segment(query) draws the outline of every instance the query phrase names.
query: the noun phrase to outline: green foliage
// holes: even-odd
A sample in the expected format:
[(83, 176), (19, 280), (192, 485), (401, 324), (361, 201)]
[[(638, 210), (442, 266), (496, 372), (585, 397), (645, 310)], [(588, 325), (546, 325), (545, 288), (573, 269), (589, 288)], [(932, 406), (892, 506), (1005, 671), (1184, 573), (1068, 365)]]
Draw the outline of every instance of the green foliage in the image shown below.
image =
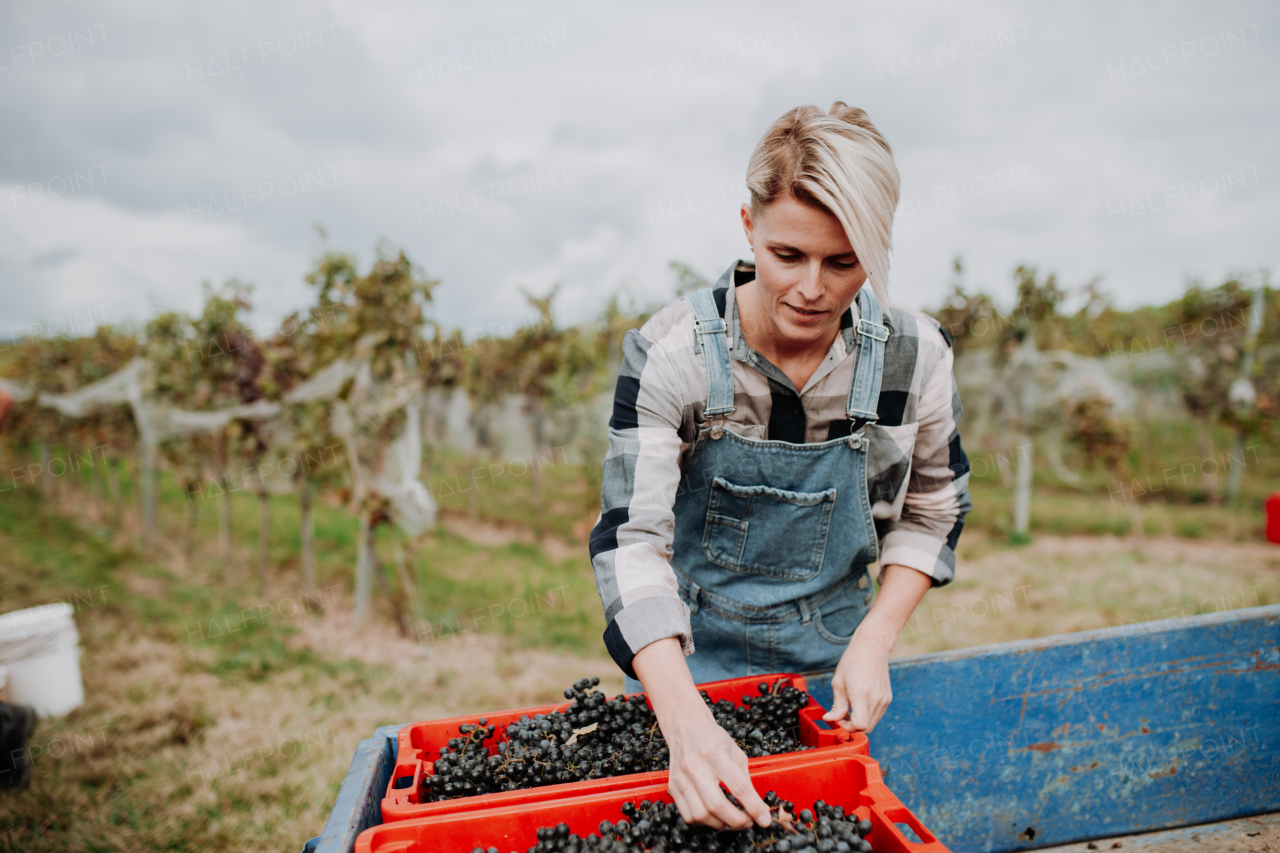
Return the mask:
[(176, 407), (193, 410), (206, 410), (254, 400), (260, 395), (254, 386), (264, 364), (257, 342), (245, 332), (244, 312), (251, 309), (250, 297), (252, 288), (232, 279), (217, 289), (205, 283), (205, 305), (200, 315), (192, 318), (173, 311), (161, 314), (147, 324), (144, 354), (150, 362), (154, 393)]
[(990, 297), (982, 293), (972, 294), (966, 293), (961, 284), (954, 284), (952, 293), (943, 304), (933, 315), (951, 338), (956, 355), (982, 346), (987, 342), (982, 339), (989, 328), (997, 325), (997, 312)]
[(422, 349), (422, 330), (426, 321), (425, 308), (440, 280), (422, 279), (403, 251), (392, 253), (386, 245), (379, 245), (373, 266), (365, 276), (359, 275), (353, 257), (344, 254), (326, 253), (306, 279), (317, 291), (318, 330), (315, 346), (324, 364), (339, 356), (365, 356), (369, 358), (374, 380), (407, 380), (406, 354), (415, 354)]
[[(344, 448), (331, 427), (328, 402), (312, 401), (288, 405), (280, 417), (274, 436), (279, 446), (272, 448), (279, 457), (293, 459), (293, 476), (299, 485), (345, 488), (349, 486)], [(280, 333), (260, 344), (266, 367), (259, 378), (262, 392), (268, 399), (276, 400), (314, 376), (342, 353), (324, 314), (317, 310), (292, 314), (280, 324)]]
[(537, 310), (540, 322), (526, 327), (510, 337), (496, 342), (491, 351), (495, 357), (487, 362), (493, 381), (485, 384), (491, 389), (501, 388), (526, 395), (538, 407), (570, 404), (583, 396), (582, 392), (590, 382), (594, 359), (593, 342), (582, 328), (560, 329), (555, 322), (552, 307), (558, 288), (554, 288), (547, 296), (538, 298), (526, 293), (529, 304)]
[[(122, 368), (139, 353), (140, 347), (135, 335), (117, 327), (102, 325), (89, 336), (75, 337), (59, 336), (27, 339), (17, 346), (14, 357), (0, 374), (41, 391), (52, 393), (66, 393), (102, 379)], [(67, 418), (33, 399), (15, 404), (4, 427), (7, 441), (11, 447), (30, 447), (42, 443), (58, 443), (76, 448), (82, 453), (91, 448), (100, 448), (101, 453), (113, 457), (129, 452), (136, 441), (132, 415), (127, 406), (102, 406), (86, 418)]]
[(1230, 408), (1227, 395), (1231, 381), (1239, 375), (1242, 343), (1252, 295), (1238, 279), (1232, 278), (1216, 288), (1207, 289), (1193, 282), (1182, 298), (1173, 304), (1173, 324), (1185, 332), (1187, 346), (1177, 375), (1184, 402), (1193, 414), (1207, 416), (1227, 413)]
[[(1119, 311), (1095, 278), (1078, 289), (1079, 307), (1069, 315), (1061, 309), (1073, 296), (1051, 273), (1042, 277), (1034, 267), (1019, 266), (1014, 274), (1017, 303), (1005, 314), (988, 294), (965, 289), (962, 261), (955, 259), (952, 292), (938, 310), (930, 312), (952, 338), (957, 356), (991, 346), (1000, 360), (1031, 333), (1039, 350), (1064, 350), (1099, 358), (1128, 369), (1128, 380), (1138, 384), (1176, 388), (1189, 412), (1200, 419), (1230, 424), (1251, 433), (1271, 434), (1280, 422), (1280, 293), (1271, 289), (1269, 271), (1234, 274), (1214, 288), (1192, 280), (1182, 296), (1165, 304)], [(1264, 313), (1250, 377), (1257, 391), (1257, 404), (1246, 412), (1237, 411), (1229, 399), (1231, 386), (1243, 370), (1250, 305), (1257, 289), (1263, 292)]]
[(1119, 472), (1129, 456), (1132, 445), (1130, 429), (1113, 414), (1111, 401), (1092, 397), (1077, 402), (1066, 412), (1069, 425), (1067, 438), (1083, 451), (1084, 459), (1090, 464), (1100, 460), (1109, 471)]
[[(258, 382), (267, 365), (260, 344), (246, 332), (245, 312), (250, 311), (252, 287), (232, 279), (219, 288), (204, 284), (205, 303), (200, 315), (192, 318), (177, 312), (162, 313), (147, 324), (144, 354), (150, 364), (148, 393), (176, 408), (199, 411), (224, 408), (261, 399), (263, 394)], [(218, 434), (196, 434), (170, 438), (159, 447), (168, 465), (184, 484), (193, 485), (205, 479), (223, 477), (233, 456), (249, 461), (259, 459), (266, 443), (255, 423), (234, 421)]]

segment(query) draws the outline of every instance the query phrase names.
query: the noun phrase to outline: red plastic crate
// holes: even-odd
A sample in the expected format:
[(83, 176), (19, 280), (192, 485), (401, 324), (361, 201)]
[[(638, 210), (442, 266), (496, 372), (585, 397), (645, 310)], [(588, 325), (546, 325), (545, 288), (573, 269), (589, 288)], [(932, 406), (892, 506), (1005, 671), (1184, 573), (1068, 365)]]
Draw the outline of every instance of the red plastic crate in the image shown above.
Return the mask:
[[(382, 803), (383, 820), (388, 822), (451, 813), (609, 792), (652, 784), (666, 785), (667, 771), (653, 771), (426, 803), (418, 802), (423, 776), (431, 774), (432, 764), (450, 738), (458, 736), (460, 724), (475, 724), (482, 716), (497, 729), (489, 747), (491, 755), (505, 738), (505, 727), (525, 715), (532, 716), (565, 710), (572, 702), (416, 723), (400, 730), (396, 765)], [(808, 706), (800, 710), (800, 738), (803, 745), (817, 747), (838, 747), (868, 754), (867, 736), (859, 732), (851, 734), (840, 728), (823, 729), (818, 722), (826, 710), (811, 698)], [(713, 701), (728, 699), (737, 704), (744, 693), (756, 695), (756, 686), (763, 681), (774, 684), (782, 680), (801, 690), (806, 690), (805, 680), (799, 675), (785, 673), (731, 679), (697, 685), (707, 692)], [(748, 759), (752, 768), (813, 754), (806, 751)]]
[[(366, 830), (357, 838), (354, 853), (468, 853), (475, 848), (495, 846), (502, 853), (523, 852), (536, 843), (535, 829), (564, 822), (578, 835), (595, 834), (600, 820), (622, 820), (621, 806), (625, 801), (671, 801), (664, 782), (591, 795), (513, 805), (388, 823)], [(771, 790), (796, 804), (797, 810), (810, 807), (820, 798), (873, 823), (868, 839), (877, 853), (949, 853), (948, 849), (929, 832), (883, 783), (878, 764), (868, 756), (849, 750), (806, 751), (793, 761), (751, 767), (753, 785), (761, 796)], [(895, 824), (908, 825), (921, 843), (910, 841)]]

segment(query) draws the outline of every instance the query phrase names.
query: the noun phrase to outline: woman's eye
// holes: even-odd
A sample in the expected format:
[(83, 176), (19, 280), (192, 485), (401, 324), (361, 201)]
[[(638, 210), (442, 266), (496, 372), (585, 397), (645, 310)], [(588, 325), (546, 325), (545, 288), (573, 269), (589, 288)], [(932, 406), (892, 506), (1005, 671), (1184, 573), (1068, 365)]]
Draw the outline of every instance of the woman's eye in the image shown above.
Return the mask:
[(790, 262), (798, 260), (801, 257), (797, 254), (779, 252), (775, 250), (774, 253), (777, 258), (785, 262)]
[(850, 262), (845, 262), (833, 261), (832, 264), (837, 268), (843, 270), (850, 270), (854, 269), (859, 265), (857, 260)]

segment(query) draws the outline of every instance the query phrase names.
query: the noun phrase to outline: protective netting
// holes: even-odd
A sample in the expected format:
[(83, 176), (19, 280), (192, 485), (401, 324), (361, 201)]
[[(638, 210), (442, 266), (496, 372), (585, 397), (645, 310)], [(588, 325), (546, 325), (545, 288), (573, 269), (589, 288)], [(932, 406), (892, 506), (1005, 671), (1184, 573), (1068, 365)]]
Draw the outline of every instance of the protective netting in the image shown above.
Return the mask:
[(1100, 360), (1061, 350), (1042, 351), (1029, 347), (1018, 347), (1003, 363), (997, 363), (994, 352), (983, 350), (965, 354), (963, 363), (958, 363), (955, 374), (965, 409), (966, 427), (971, 434), (980, 435), (994, 429), (1005, 430), (1011, 427), (1021, 430), (1061, 432), (1065, 429), (1064, 407), (1093, 397), (1110, 402), (1117, 412), (1129, 412), (1134, 404), (1134, 388), (1121, 380)]
[(355, 364), (341, 358), (334, 361), (307, 380), (301, 383), (284, 395), (284, 402), (288, 404), (300, 404), (309, 402), (333, 399), (337, 396), (346, 382), (355, 375), (357, 369)]
[[(205, 411), (190, 411), (169, 406), (146, 395), (149, 364), (139, 357), (108, 377), (67, 394), (38, 392), (16, 383), (0, 381), (0, 385), (18, 401), (34, 400), (70, 418), (90, 417), (101, 406), (130, 405), (137, 426), (144, 461), (152, 459), (160, 442), (189, 435), (218, 433), (234, 420), (248, 420), (273, 424), (292, 405), (330, 401), (331, 429), (345, 443), (357, 502), (380, 495), (391, 504), (393, 520), (410, 536), (417, 536), (435, 524), (435, 504), (418, 477), (421, 463), (420, 389), (372, 381), (368, 362), (355, 363), (339, 358), (284, 395), (281, 403), (264, 401)], [(393, 417), (404, 422), (397, 436), (389, 441), (383, 436)], [(343, 400), (338, 396), (353, 377), (355, 381)], [(276, 432), (287, 443), (287, 429)]]
[(31, 390), (25, 386), (9, 380), (0, 379), (0, 387), (14, 399), (19, 402), (27, 401), (31, 398), (32, 394)]
[[(390, 502), (394, 520), (410, 537), (419, 535), (435, 523), (435, 504), (428, 491), (418, 479), (422, 450), (420, 428), (419, 391), (396, 382), (378, 382), (372, 379), (369, 364), (363, 361), (354, 370), (354, 383), (345, 400), (336, 400), (332, 406), (331, 427), (345, 443), (356, 501), (378, 494)], [(402, 412), (404, 422), (398, 436), (390, 442), (384, 442), (381, 436), (389, 422)]]

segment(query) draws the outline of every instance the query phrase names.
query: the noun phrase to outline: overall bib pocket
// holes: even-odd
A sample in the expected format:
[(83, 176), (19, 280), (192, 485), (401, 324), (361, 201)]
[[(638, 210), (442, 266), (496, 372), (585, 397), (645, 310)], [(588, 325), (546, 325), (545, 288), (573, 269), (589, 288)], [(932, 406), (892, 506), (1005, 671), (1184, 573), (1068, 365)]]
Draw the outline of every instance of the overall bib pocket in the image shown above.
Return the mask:
[(831, 517), (837, 491), (834, 487), (818, 493), (793, 492), (766, 486), (740, 486), (717, 476), (713, 481), (707, 512), (702, 545), (707, 560), (734, 571), (788, 580), (807, 581), (817, 577), (822, 569)]

